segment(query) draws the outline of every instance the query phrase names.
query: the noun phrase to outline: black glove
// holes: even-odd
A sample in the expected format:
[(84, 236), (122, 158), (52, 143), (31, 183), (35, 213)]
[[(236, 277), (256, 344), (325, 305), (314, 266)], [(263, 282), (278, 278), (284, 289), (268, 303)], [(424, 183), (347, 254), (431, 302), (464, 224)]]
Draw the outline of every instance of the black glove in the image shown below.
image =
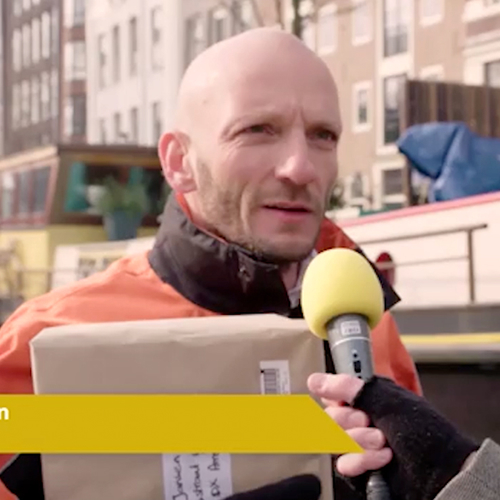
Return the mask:
[(320, 480), (314, 475), (305, 474), (291, 477), (281, 481), (252, 490), (235, 494), (225, 500), (318, 500), (322, 492)]
[(19, 454), (16, 458), (6, 465), (0, 473), (0, 478), (8, 490), (16, 496), (18, 500), (44, 500), (44, 494), (42, 474), (41, 458), (39, 454)]
[(478, 449), (479, 445), (460, 433), (453, 425), (424, 399), (397, 385), (391, 380), (380, 377), (374, 377), (365, 384), (351, 406), (366, 413), (375, 427), (381, 430), (387, 438), (387, 443), (393, 451), (394, 458), (382, 471), (392, 494), (392, 500), (433, 500), (449, 481), (458, 474), (468, 456)]

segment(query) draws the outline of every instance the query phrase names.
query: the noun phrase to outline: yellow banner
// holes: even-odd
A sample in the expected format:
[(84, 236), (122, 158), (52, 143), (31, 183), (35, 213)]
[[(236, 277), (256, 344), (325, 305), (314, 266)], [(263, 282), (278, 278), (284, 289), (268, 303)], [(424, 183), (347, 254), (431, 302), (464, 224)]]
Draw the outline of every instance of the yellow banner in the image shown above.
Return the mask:
[(408, 335), (402, 336), (403, 341), (407, 346), (416, 345), (447, 345), (445, 346), (470, 344), (470, 345), (493, 344), (500, 344), (500, 333), (473, 333), (471, 334), (439, 334), (417, 335)]
[(214, 453), (253, 454), (270, 453), (339, 454), (362, 451), (360, 447), (335, 423), (313, 399), (306, 395), (120, 395), (0, 395), (0, 453)]

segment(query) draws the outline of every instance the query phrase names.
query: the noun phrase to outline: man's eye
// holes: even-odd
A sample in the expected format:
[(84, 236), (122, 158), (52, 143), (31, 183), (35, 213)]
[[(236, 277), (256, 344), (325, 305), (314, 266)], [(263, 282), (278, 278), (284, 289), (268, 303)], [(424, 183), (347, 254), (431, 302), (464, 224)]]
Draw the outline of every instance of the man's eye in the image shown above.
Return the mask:
[(331, 131), (327, 129), (320, 129), (315, 131), (315, 137), (321, 140), (324, 140), (332, 142), (337, 142), (338, 138), (336, 133)]
[(268, 133), (272, 132), (272, 130), (270, 126), (262, 124), (257, 124), (246, 128), (245, 131), (253, 134)]

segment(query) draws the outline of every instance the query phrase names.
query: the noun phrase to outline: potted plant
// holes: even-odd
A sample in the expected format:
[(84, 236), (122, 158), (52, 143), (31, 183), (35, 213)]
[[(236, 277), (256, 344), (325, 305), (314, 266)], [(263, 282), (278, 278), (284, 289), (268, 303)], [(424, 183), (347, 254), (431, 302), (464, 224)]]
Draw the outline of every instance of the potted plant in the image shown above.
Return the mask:
[(165, 182), (164, 182), (162, 186), (161, 194), (156, 206), (157, 206), (157, 219), (156, 219), (159, 224), (161, 224), (162, 219), (164, 210), (165, 209), (165, 205), (172, 190), (169, 184)]
[(103, 223), (108, 236), (108, 239), (112, 241), (132, 239), (137, 238), (137, 232), (144, 216), (149, 210), (149, 202), (145, 185), (139, 183), (127, 184), (121, 183), (113, 177), (107, 177), (103, 184), (104, 189), (96, 203), (96, 207), (103, 218)]

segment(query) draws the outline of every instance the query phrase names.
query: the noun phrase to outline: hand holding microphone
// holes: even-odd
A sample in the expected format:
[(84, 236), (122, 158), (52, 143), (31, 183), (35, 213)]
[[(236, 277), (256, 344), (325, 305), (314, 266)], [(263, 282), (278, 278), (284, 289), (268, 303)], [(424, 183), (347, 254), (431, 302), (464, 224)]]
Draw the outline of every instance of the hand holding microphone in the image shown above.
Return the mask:
[[(350, 375), (364, 381), (370, 380), (374, 374), (370, 332), (379, 322), (384, 312), (384, 301), (383, 292), (377, 275), (367, 260), (357, 252), (347, 249), (337, 248), (325, 251), (316, 256), (307, 268), (302, 285), (301, 301), (304, 317), (311, 331), (323, 340), (328, 340), (336, 372)], [(390, 500), (391, 497), (386, 482), (379, 471), (374, 471), (367, 482), (366, 493), (368, 500)], [(369, 443), (359, 443), (366, 448), (370, 448)], [(380, 465), (384, 466), (384, 461), (380, 460)]]
[[(351, 406), (345, 409), (357, 416), (353, 419), (362, 424), (363, 417), (383, 432), (392, 451), (393, 457), (382, 469), (393, 499), (404, 500), (434, 500), (452, 479), (458, 475), (469, 458), (479, 449), (479, 445), (460, 433), (455, 427), (423, 398), (395, 384), (392, 380), (375, 376), (365, 383), (354, 377), (342, 375), (312, 374), (308, 381), (309, 388), (314, 395), (339, 404), (345, 402)], [(347, 455), (340, 458), (337, 465), (341, 474), (355, 476), (371, 469), (373, 457), (365, 455)], [(354, 438), (372, 430), (363, 425), (354, 428), (345, 426), (345, 421), (337, 415), (335, 419), (339, 425), (354, 434)]]
[[(374, 376), (369, 329), (377, 324), (383, 313), (383, 295), (377, 276), (367, 261), (355, 251), (335, 249), (319, 254), (311, 263), (304, 278), (302, 293), (302, 305), (305, 319), (314, 334), (329, 341), (337, 375), (313, 374), (307, 382), (312, 393), (328, 403), (327, 411), (366, 451), (361, 455), (344, 455), (337, 463), (338, 472), (347, 476), (361, 476), (366, 472), (379, 469), (367, 481), (366, 494), (367, 499), (420, 500), (433, 500), (451, 479), (459, 473), (467, 459), (480, 447), (462, 434), (422, 398), (399, 386), (389, 379)], [(391, 449), (384, 448), (385, 440)], [(375, 429), (367, 427), (374, 424)]]

